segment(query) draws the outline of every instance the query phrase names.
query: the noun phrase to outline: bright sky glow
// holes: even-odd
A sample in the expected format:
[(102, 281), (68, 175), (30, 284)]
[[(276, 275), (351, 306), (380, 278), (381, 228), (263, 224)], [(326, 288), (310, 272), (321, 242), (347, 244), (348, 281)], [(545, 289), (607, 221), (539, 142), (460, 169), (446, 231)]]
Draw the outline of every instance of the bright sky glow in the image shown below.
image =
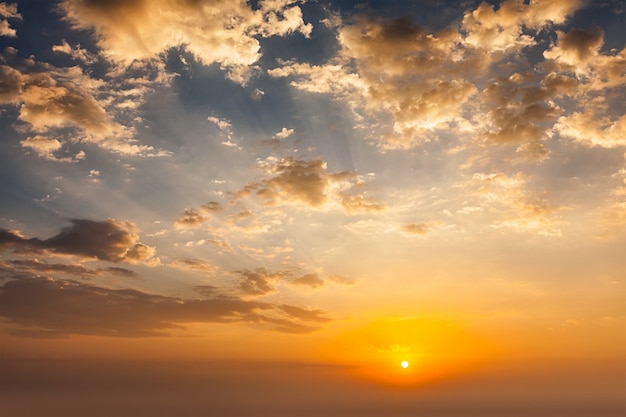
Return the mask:
[[(541, 369), (547, 381), (573, 381), (571, 362), (594, 388), (555, 383), (543, 401), (570, 415), (559, 395), (589, 401), (573, 410), (583, 413), (614, 383), (615, 363), (626, 363), (626, 65), (624, 1), (550, 0), (428, 1), (240, 0), (22, 0), (0, 3), (0, 325), (2, 365), (11, 376), (0, 387), (3, 400), (12, 391), (9, 409), (33, 416), (58, 404), (58, 415), (95, 415), (88, 399), (69, 410), (69, 394), (32, 391), (26, 379), (76, 382), (59, 369), (92, 370), (85, 380), (104, 381), (116, 366), (131, 374), (125, 363), (201, 363), (225, 402), (219, 415), (304, 415), (309, 391), (326, 395), (330, 409), (362, 416), (380, 410), (415, 416), (415, 395), (392, 411), (384, 407), (389, 395), (472, 378), (496, 389), (494, 404), (507, 404), (534, 383), (527, 370)], [(188, 398), (189, 415), (208, 415), (195, 394), (168, 397), (145, 391), (145, 397), (163, 399), (151, 416), (180, 409), (172, 398)], [(330, 407), (346, 398), (363, 398), (359, 383), (370, 384), (372, 407)], [(227, 399), (249, 396), (248, 409), (230, 409)], [(134, 415), (132, 403), (126, 408), (101, 409), (107, 415)], [(164, 393), (177, 377), (167, 373), (162, 386), (146, 385)], [(23, 398), (39, 396), (51, 399), (25, 409)], [(96, 398), (106, 390), (94, 384), (86, 398)], [(200, 378), (191, 365), (179, 378)], [(149, 372), (136, 371), (137, 381), (151, 380)], [(512, 409), (494, 409), (495, 415), (516, 414)], [(256, 404), (282, 404), (262, 412)], [(40, 368), (23, 364), (35, 359), (43, 361)], [(606, 415), (613, 411), (609, 388)], [(456, 404), (478, 404), (460, 396)]]

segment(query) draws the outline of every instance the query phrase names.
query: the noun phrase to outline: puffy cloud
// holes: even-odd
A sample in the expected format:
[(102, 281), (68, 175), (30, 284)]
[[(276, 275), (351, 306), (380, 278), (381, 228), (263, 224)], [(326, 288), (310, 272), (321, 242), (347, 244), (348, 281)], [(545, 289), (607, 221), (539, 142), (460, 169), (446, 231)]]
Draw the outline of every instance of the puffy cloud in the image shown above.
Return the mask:
[(167, 336), (169, 331), (180, 327), (186, 323), (198, 322), (211, 323), (247, 323), (290, 333), (303, 333), (312, 331), (328, 320), (322, 311), (281, 304), (277, 305), (217, 294), (212, 291), (203, 299), (188, 299), (156, 295), (129, 289), (113, 289), (91, 285), (77, 281), (24, 277), (6, 282), (0, 289), (0, 312), (10, 332), (24, 336), (41, 337), (61, 337), (74, 334), (127, 337)]
[(320, 159), (306, 160), (288, 157), (284, 158), (270, 157), (259, 162), (259, 166), (270, 178), (250, 183), (238, 192), (239, 197), (246, 197), (253, 194), (265, 205), (274, 206), (286, 203), (301, 204), (316, 208), (320, 208), (324, 205), (332, 201), (344, 208), (346, 212), (350, 213), (354, 212), (379, 211), (383, 209), (382, 205), (365, 196), (361, 190), (365, 185), (365, 180), (355, 173), (345, 171), (333, 173), (327, 171), (327, 164)]
[(574, 67), (585, 64), (598, 55), (599, 50), (603, 43), (603, 32), (601, 28), (597, 26), (593, 26), (589, 30), (579, 29), (576, 28), (567, 33), (561, 31), (557, 31), (557, 46), (554, 47), (544, 52), (544, 57)]
[(183, 0), (179, 1), (165, 0), (136, 0), (120, 2), (112, 2), (97, 0), (64, 0), (58, 5), (75, 28), (93, 30), (103, 54), (112, 61), (127, 65), (136, 60), (154, 59), (170, 48), (182, 45), (206, 66), (218, 62), (223, 69), (228, 69), (230, 78), (239, 83), (244, 83), (250, 78), (250, 70), (261, 56), (259, 43), (257, 37), (283, 36), (297, 32), (309, 37), (313, 26), (304, 23), (301, 10), (294, 0), (261, 1), (255, 11), (243, 0)]
[(283, 127), (280, 132), (277, 133), (273, 136), (276, 138), (281, 139), (285, 139), (290, 136), (294, 133), (294, 129), (289, 129), (285, 127)]
[[(95, 97), (108, 86), (105, 82), (91, 78), (78, 67), (74, 67), (59, 69), (46, 64), (39, 64), (23, 72), (5, 65), (0, 65), (1, 82), (0, 104), (11, 104), (19, 106), (19, 120), (27, 124), (29, 130), (40, 135), (22, 141), (22, 145), (36, 150), (39, 155), (48, 159), (66, 160), (61, 158), (55, 158), (52, 152), (59, 149), (55, 142), (46, 142), (41, 139), (54, 133), (58, 133), (56, 141), (60, 142), (62, 138), (71, 136), (71, 141), (88, 142), (114, 152), (129, 155), (159, 155), (163, 153), (149, 146), (137, 144), (133, 137), (134, 132), (132, 128), (116, 122), (111, 111)], [(67, 135), (66, 128), (72, 129), (72, 135)]]
[(11, 37), (16, 37), (16, 30), (11, 27), (7, 19), (14, 19), (18, 20), (22, 18), (20, 14), (17, 11), (17, 4), (12, 3), (0, 2), (0, 36)]
[(527, 3), (520, 0), (505, 0), (497, 8), (485, 2), (481, 3), (475, 10), (465, 13), (461, 26), (466, 35), (464, 40), (467, 45), (479, 49), (483, 49), (489, 52), (509, 52), (535, 44), (534, 37), (524, 34), (523, 28), (537, 30), (549, 24), (562, 24), (576, 10), (583, 4), (583, 0), (535, 0)]
[(272, 272), (264, 268), (260, 268), (253, 270), (242, 270), (237, 272), (242, 278), (239, 284), (238, 289), (246, 296), (262, 296), (272, 294), (277, 292), (276, 288), (276, 284), (281, 281), (286, 277), (287, 273), (281, 272)]
[(481, 100), (488, 112), (483, 126), (485, 139), (489, 142), (507, 144), (518, 144), (520, 151), (529, 151), (529, 155), (534, 159), (541, 159), (548, 154), (542, 142), (551, 136), (553, 126), (562, 110), (555, 102), (557, 98), (576, 93), (579, 82), (571, 77), (554, 73), (547, 74), (538, 84), (533, 74), (522, 74), (516, 73), (508, 77), (499, 77), (487, 85), (480, 95)]
[[(294, 88), (313, 93), (331, 94), (347, 103), (354, 113), (359, 127), (367, 128), (366, 138), (375, 141), (382, 149), (404, 149), (452, 135), (458, 140), (489, 145), (515, 145), (518, 153), (539, 161), (549, 156), (545, 143), (555, 132), (577, 138), (576, 132), (566, 130), (567, 114), (582, 110), (574, 107), (590, 102), (610, 88), (620, 88), (626, 79), (626, 50), (602, 52), (603, 34), (600, 28), (574, 29), (569, 32), (556, 31), (556, 44), (539, 43), (538, 33), (563, 23), (586, 3), (578, 0), (536, 1), (505, 0), (496, 7), (484, 2), (475, 9), (467, 11), (461, 21), (435, 32), (407, 20), (359, 16), (336, 28), (340, 49), (326, 64), (314, 66), (307, 63), (278, 61), (281, 66), (267, 71), (271, 77), (289, 77)], [(620, 114), (596, 115), (600, 125), (595, 131), (607, 130), (610, 137), (620, 134)], [(534, 56), (530, 63), (521, 50), (529, 46), (545, 47), (542, 59)], [(609, 140), (594, 144), (615, 144), (621, 141)], [(571, 121), (580, 125), (582, 115)], [(527, 70), (529, 63), (533, 65), (533, 72)]]
[(345, 191), (339, 193), (341, 205), (347, 213), (372, 212), (379, 212), (384, 210), (384, 206), (383, 204), (361, 194), (352, 195)]
[(198, 209), (192, 208), (184, 210), (182, 217), (176, 220), (175, 224), (177, 228), (193, 228), (207, 221), (208, 219), (207, 214), (217, 214), (223, 211), (223, 205), (213, 201), (203, 205)]
[(52, 153), (57, 150), (61, 148), (62, 145), (61, 142), (55, 139), (50, 139), (41, 135), (37, 135), (33, 137), (29, 137), (21, 142), (21, 146), (33, 149), (40, 156), (46, 159), (56, 160)]
[(341, 96), (345, 96), (349, 93), (354, 92), (360, 92), (364, 94), (367, 88), (367, 84), (358, 74), (347, 72), (347, 69), (341, 64), (313, 65), (306, 63), (299, 63), (288, 61), (279, 61), (281, 66), (267, 71), (270, 76), (276, 78), (281, 78), (295, 76), (295, 80), (291, 81), (290, 85), (298, 89), (312, 93), (333, 93)]
[(607, 148), (611, 148), (619, 146), (626, 146), (626, 113), (614, 119), (607, 116), (602, 116), (597, 114), (597, 109), (591, 107), (583, 112), (576, 112), (568, 116), (560, 117), (555, 127), (561, 136), (570, 138), (578, 142), (592, 146), (599, 146)]
[(111, 219), (103, 221), (95, 221), (83, 219), (73, 219), (70, 226), (63, 228), (59, 234), (44, 240), (37, 238), (28, 239), (13, 231), (0, 230), (0, 248), (10, 248), (19, 253), (38, 253), (45, 252), (51, 254), (73, 255), (81, 258), (94, 259), (119, 263), (157, 265), (161, 262), (155, 255), (155, 248), (138, 242), (139, 237), (136, 233), (136, 228), (133, 223)]

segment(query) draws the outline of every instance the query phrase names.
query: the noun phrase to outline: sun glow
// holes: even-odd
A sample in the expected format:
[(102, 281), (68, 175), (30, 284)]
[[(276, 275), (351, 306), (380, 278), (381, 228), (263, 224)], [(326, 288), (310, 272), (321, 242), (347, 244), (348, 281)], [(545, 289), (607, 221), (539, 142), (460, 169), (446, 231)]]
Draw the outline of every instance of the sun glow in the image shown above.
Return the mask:
[(348, 365), (350, 372), (360, 379), (364, 379), (377, 383), (396, 386), (422, 385), (444, 379), (448, 379), (471, 371), (484, 362), (494, 359), (495, 352), (489, 343), (475, 335), (471, 335), (456, 324), (443, 319), (416, 317), (388, 317), (372, 321), (363, 327), (350, 330), (339, 336), (327, 348), (326, 352), (334, 361)]

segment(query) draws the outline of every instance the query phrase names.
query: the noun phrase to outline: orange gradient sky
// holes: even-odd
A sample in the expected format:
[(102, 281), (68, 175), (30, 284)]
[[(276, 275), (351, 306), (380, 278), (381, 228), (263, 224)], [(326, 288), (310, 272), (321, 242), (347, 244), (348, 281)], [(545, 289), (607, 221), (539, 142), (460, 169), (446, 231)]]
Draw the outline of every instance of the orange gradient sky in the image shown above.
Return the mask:
[(23, 0), (0, 4), (0, 403), (7, 416), (558, 416), (617, 417), (626, 413), (626, 119), (626, 43), (623, 1), (547, 0), (458, 1), (152, 0)]

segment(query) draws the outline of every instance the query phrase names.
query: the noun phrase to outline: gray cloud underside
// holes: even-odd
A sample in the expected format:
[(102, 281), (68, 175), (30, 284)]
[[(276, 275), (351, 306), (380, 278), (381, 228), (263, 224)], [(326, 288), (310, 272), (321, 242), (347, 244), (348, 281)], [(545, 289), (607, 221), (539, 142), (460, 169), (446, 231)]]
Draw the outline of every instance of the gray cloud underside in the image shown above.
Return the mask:
[(27, 239), (12, 231), (0, 229), (0, 248), (8, 248), (20, 253), (49, 253), (69, 255), (73, 255), (83, 258), (93, 258), (105, 261), (116, 262), (158, 264), (158, 258), (154, 258), (155, 249), (139, 242), (133, 223), (111, 219), (103, 221), (95, 221), (83, 219), (72, 219), (70, 226), (64, 228), (59, 234), (47, 239), (32, 238)]
[(0, 289), (0, 314), (9, 324), (11, 333), (33, 337), (62, 337), (74, 334), (129, 337), (167, 336), (169, 331), (183, 327), (184, 323), (198, 322), (211, 323), (247, 323), (287, 333), (308, 333), (318, 328), (319, 324), (329, 321), (322, 310), (310, 310), (294, 306), (273, 304), (265, 302), (245, 300), (233, 296), (215, 295), (211, 298), (187, 299), (150, 294), (132, 289), (113, 289), (96, 286), (72, 280), (60, 280), (32, 277), (23, 277), (6, 282)]

